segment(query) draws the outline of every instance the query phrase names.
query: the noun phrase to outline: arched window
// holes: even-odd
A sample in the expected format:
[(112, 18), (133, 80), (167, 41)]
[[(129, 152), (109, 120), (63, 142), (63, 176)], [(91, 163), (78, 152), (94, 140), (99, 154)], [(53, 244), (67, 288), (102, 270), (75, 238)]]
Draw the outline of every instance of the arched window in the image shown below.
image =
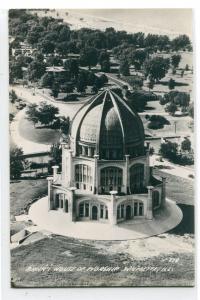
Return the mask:
[(159, 191), (155, 191), (157, 190), (153, 191), (152, 195), (153, 207), (154, 208), (159, 206)]
[(130, 169), (130, 185), (131, 193), (139, 193), (143, 191), (144, 181), (144, 165), (142, 164), (134, 164)]
[(79, 217), (84, 217), (84, 203), (81, 203), (79, 206)]
[(117, 210), (117, 219), (123, 219), (124, 217), (124, 204), (120, 204), (122, 205), (118, 205)]
[(106, 205), (102, 204), (100, 206), (100, 219), (107, 219), (108, 217), (108, 209)]
[(59, 194), (56, 194), (55, 203), (55, 207), (58, 208), (59, 208)]
[(143, 202), (137, 201), (138, 202), (134, 202), (134, 216), (143, 216), (144, 214), (144, 207)]
[(116, 190), (121, 191), (121, 187), (123, 183), (123, 170), (117, 167), (106, 167), (101, 170), (101, 176), (100, 181), (102, 194), (104, 192), (108, 192), (112, 190)]
[(82, 189), (87, 190), (91, 190), (92, 178), (92, 172), (91, 167), (84, 164), (78, 164), (76, 165), (75, 166), (75, 177), (76, 187)]

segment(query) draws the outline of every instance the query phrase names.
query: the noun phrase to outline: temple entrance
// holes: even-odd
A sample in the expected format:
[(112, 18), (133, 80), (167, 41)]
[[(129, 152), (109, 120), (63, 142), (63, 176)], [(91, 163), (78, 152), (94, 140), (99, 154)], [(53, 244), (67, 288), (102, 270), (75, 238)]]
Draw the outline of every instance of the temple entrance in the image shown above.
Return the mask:
[(126, 205), (126, 220), (130, 220), (132, 218), (131, 207), (129, 204), (127, 207)]
[(100, 182), (102, 195), (104, 193), (109, 193), (110, 191), (117, 190), (121, 191), (121, 187), (123, 182), (123, 170), (120, 168), (116, 167), (112, 166), (114, 167), (108, 167), (101, 169)]
[(97, 220), (98, 214), (98, 210), (97, 206), (93, 206), (92, 209), (92, 220)]

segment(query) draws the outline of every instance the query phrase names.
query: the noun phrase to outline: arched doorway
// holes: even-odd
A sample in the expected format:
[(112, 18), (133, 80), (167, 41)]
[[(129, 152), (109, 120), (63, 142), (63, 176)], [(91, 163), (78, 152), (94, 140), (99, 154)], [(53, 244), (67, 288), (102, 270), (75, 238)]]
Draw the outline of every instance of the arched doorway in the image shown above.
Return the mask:
[(97, 220), (98, 216), (98, 210), (97, 206), (93, 206), (92, 209), (92, 220)]
[(121, 191), (121, 187), (123, 183), (123, 170), (120, 168), (116, 167), (112, 166), (114, 167), (108, 167), (101, 169), (100, 176), (101, 193), (108, 193), (113, 190), (116, 190)]
[(126, 219), (129, 220), (132, 218), (131, 206), (129, 205), (127, 205), (126, 208)]

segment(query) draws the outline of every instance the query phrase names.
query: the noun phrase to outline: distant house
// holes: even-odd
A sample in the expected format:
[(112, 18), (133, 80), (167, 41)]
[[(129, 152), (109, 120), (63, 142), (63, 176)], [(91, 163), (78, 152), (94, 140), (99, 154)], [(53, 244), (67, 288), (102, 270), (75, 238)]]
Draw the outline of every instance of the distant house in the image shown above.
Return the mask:
[(75, 59), (79, 59), (80, 58), (80, 54), (70, 53), (68, 53), (67, 56), (67, 58)]
[(63, 68), (65, 67), (59, 66), (53, 66), (49, 67), (46, 67), (46, 72), (51, 73), (58, 73), (65, 72), (67, 71)]
[(31, 47), (31, 46), (24, 42), (20, 42), (20, 47), (16, 48), (12, 48), (12, 56), (16, 56), (21, 55), (30, 57), (34, 54), (33, 53), (36, 49)]

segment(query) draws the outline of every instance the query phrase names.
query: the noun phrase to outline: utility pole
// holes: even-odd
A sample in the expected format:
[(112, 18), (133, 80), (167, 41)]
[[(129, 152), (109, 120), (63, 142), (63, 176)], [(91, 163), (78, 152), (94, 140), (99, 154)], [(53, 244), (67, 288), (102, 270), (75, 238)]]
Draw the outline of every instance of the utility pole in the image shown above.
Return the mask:
[(177, 125), (177, 121), (174, 121), (174, 125), (175, 135), (176, 133), (177, 126), (175, 125)]

